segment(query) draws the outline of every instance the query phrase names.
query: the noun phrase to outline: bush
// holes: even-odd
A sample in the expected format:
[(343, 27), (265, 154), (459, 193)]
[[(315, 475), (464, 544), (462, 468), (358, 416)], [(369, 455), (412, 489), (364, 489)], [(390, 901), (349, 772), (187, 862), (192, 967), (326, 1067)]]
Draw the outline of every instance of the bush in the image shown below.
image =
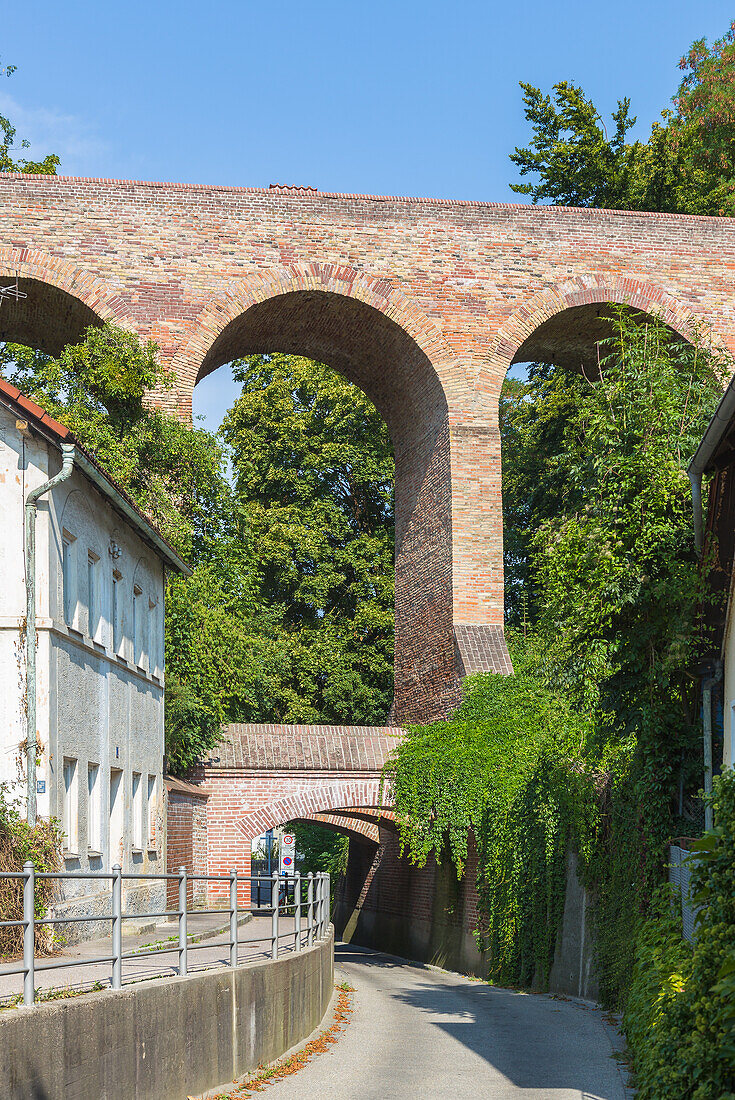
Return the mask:
[[(31, 828), (21, 817), (17, 809), (8, 800), (6, 786), (0, 783), (0, 872), (20, 871), (26, 861), (31, 860), (38, 872), (57, 871), (61, 863), (61, 833), (54, 821), (48, 822), (39, 819), (35, 827)], [(23, 916), (23, 880), (0, 879), (0, 913), (5, 920), (21, 920)], [(20, 927), (0, 929), (0, 956), (13, 956), (22, 952), (24, 930)], [(42, 880), (36, 884), (35, 901), (35, 913), (38, 918), (44, 916), (52, 898), (55, 887), (53, 880)], [(36, 953), (49, 951), (51, 940), (46, 925), (36, 931)]]
[(624, 1018), (624, 1027), (633, 1052), (639, 1100), (735, 1100), (735, 771), (729, 770), (716, 780), (713, 800), (716, 827), (694, 845), (692, 883), (693, 899), (701, 908), (693, 951), (681, 942), (680, 927), (658, 895), (658, 911), (643, 926), (638, 944), (632, 985)]

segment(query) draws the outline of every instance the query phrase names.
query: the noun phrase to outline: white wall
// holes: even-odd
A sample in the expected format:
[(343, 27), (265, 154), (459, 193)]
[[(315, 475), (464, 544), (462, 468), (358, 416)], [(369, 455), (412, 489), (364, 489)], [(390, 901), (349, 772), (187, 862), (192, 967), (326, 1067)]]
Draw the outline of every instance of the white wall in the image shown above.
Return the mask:
[[(39, 502), (37, 523), (38, 665), (37, 718), (41, 761), (37, 776), (47, 788), (38, 798), (39, 813), (62, 819), (64, 807), (63, 759), (76, 760), (78, 819), (77, 839), (67, 861), (68, 869), (104, 869), (120, 857), (108, 844), (110, 768), (122, 769), (123, 825), (122, 851), (124, 870), (163, 870), (163, 633), (164, 567), (157, 555), (77, 469), (70, 478)], [(21, 630), (26, 612), (23, 550), (23, 506), (26, 493), (58, 470), (62, 458), (56, 449), (22, 437), (12, 414), (0, 406), (0, 745), (0, 780), (14, 782), (19, 795), (25, 791), (24, 766), (19, 777), (20, 747), (25, 738), (24, 716), (25, 666)], [(89, 852), (93, 832), (88, 819), (88, 765), (97, 765), (99, 789), (97, 857)], [(64, 622), (63, 543), (70, 535), (75, 591), (70, 623)], [(133, 853), (133, 772), (141, 774), (141, 799), (137, 808), (144, 820), (140, 849)], [(148, 776), (154, 783), (158, 828), (155, 843), (149, 845)], [(112, 598), (114, 573), (120, 617), (120, 645), (113, 645)], [(90, 621), (90, 561), (99, 622)], [(141, 641), (136, 654), (133, 650), (134, 597)]]

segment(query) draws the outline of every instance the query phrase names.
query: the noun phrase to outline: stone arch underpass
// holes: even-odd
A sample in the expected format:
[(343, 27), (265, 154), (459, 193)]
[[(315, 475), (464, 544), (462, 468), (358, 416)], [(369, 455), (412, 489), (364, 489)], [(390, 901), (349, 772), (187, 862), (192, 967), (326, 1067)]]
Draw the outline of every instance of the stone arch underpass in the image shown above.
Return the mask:
[[(338, 936), (355, 942), (382, 947), (410, 957), (448, 960), (450, 954), (457, 964), (468, 969), (480, 965), (474, 935), (477, 919), (477, 901), (474, 889), (475, 850), (471, 839), (466, 875), (458, 882), (454, 871), (429, 859), (425, 867), (415, 867), (401, 854), (389, 790), (381, 792), (381, 771), (387, 759), (406, 733), (400, 727), (301, 726), (241, 724), (224, 727), (222, 740), (192, 778), (206, 795), (207, 873), (227, 875), (234, 868), (245, 878), (250, 875), (252, 841), (270, 828), (292, 821), (315, 822), (344, 833), (350, 840), (347, 870), (336, 894), (333, 918)], [(210, 883), (209, 898), (214, 904), (226, 904), (227, 890)], [(240, 891), (242, 904), (249, 904), (250, 890), (243, 885)]]

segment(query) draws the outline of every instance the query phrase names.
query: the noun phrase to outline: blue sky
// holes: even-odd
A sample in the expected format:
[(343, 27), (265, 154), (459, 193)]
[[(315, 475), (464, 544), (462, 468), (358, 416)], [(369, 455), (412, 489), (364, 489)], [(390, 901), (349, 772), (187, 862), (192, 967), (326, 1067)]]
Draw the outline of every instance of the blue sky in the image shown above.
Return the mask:
[[(0, 108), (32, 142), (34, 153), (59, 152), (64, 174), (263, 186), (273, 183), (306, 184), (322, 190), (517, 201), (508, 186), (516, 177), (507, 154), (528, 138), (518, 82), (523, 79), (546, 89), (562, 78), (580, 83), (606, 115), (622, 95), (630, 95), (642, 137), (677, 89), (679, 58), (694, 38), (722, 36), (735, 14), (731, 5), (717, 0), (620, 0), (615, 4), (528, 1), (517, 3), (375, 0), (371, 3), (222, 0), (129, 0), (121, 5), (87, 0), (7, 0), (1, 13), (0, 61), (19, 67), (13, 78), (0, 82)], [(197, 408), (213, 427), (234, 391), (222, 369), (197, 389)]]

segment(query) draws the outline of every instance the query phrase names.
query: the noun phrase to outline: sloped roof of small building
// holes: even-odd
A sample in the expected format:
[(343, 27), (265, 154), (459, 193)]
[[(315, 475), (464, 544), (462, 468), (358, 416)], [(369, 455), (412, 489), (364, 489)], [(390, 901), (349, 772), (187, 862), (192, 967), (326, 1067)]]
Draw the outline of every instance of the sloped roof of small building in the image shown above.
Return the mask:
[(330, 725), (227, 724), (222, 731), (222, 739), (209, 753), (205, 763), (208, 768), (250, 770), (380, 772), (388, 757), (407, 733), (401, 727), (369, 727)]

